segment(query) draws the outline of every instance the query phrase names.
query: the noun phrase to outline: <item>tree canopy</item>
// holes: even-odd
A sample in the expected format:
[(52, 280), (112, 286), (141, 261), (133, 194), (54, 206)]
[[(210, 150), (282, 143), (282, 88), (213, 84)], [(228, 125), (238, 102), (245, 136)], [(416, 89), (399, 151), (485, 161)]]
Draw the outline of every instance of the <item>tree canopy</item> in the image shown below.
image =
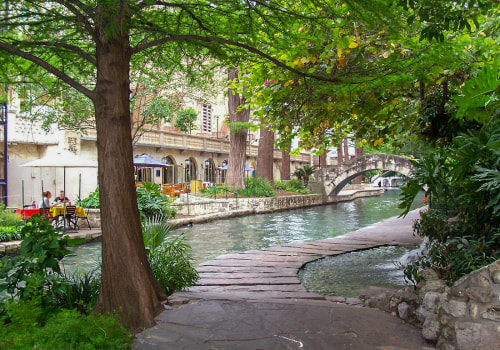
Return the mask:
[[(473, 122), (484, 123), (475, 113), (473, 118), (463, 118), (463, 113), (457, 115), (457, 98), (464, 83), (476, 75), (479, 69), (496, 61), (498, 56), (498, 39), (493, 28), (498, 28), (498, 6), (479, 6), (465, 10), (458, 5), (463, 3), (441, 2), (443, 14), (430, 9), (426, 1), (401, 1), (402, 7), (381, 7), (380, 12), (390, 12), (394, 16), (385, 18), (370, 16), (370, 8), (363, 8), (357, 13), (346, 7), (326, 28), (315, 23), (299, 27), (299, 31), (308, 33), (308, 40), (297, 42), (287, 51), (279, 53), (281, 58), (293, 66), (315, 75), (329, 75), (336, 78), (326, 81), (298, 75), (268, 63), (244, 63), (239, 71), (244, 72), (239, 80), (239, 85), (254, 113), (265, 119), (280, 136), (276, 142), (285, 148), (293, 137), (298, 137), (303, 147), (327, 148), (338, 143), (341, 138), (349, 135), (376, 146), (400, 133), (418, 135), (427, 141), (435, 139), (449, 140), (459, 132), (475, 127)], [(426, 23), (432, 18), (445, 20), (444, 24), (433, 23), (422, 28), (422, 22)], [(475, 32), (460, 31), (474, 26)], [(490, 90), (496, 83), (490, 78)]]

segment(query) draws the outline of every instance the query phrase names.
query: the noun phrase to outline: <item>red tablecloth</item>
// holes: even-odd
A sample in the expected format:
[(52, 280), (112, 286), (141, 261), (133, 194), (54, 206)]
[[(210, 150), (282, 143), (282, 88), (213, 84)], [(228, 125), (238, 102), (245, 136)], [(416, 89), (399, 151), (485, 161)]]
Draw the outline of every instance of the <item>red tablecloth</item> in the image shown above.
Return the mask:
[(16, 213), (24, 217), (25, 218), (29, 218), (33, 215), (36, 214), (40, 214), (40, 209), (38, 208), (16, 208)]

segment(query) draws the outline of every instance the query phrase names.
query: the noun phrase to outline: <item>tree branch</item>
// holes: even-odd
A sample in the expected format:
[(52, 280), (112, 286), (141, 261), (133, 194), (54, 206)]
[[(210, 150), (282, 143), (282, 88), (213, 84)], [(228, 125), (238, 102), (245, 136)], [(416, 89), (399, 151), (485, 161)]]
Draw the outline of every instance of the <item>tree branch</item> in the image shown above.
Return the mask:
[(339, 79), (335, 78), (309, 74), (293, 68), (289, 66), (285, 63), (267, 54), (262, 51), (247, 44), (221, 38), (211, 36), (207, 37), (195, 35), (178, 35), (156, 40), (144, 44), (138, 45), (132, 49), (132, 55), (150, 48), (156, 47), (170, 42), (185, 41), (216, 42), (241, 48), (253, 53), (271, 62), (277, 66), (288, 70), (300, 76), (311, 78), (321, 81), (332, 82), (339, 82)]
[(76, 81), (47, 62), (31, 54), (24, 51), (18, 49), (10, 45), (0, 41), (0, 49), (1, 49), (19, 57), (23, 58), (34, 63), (43, 68), (63, 81), (90, 99), (94, 100), (95, 93), (82, 85)]
[[(93, 18), (95, 14), (94, 11), (90, 11), (88, 6), (86, 6), (81, 2), (77, 0), (70, 0), (72, 1), (64, 0), (55, 0), (56, 3), (58, 3), (69, 10), (69, 11), (75, 15), (77, 19), (77, 23), (83, 23), (84, 26), (89, 34), (93, 37), (94, 41), (96, 40), (95, 32), (91, 24), (88, 20), (88, 18)], [(85, 15), (84, 15), (78, 10), (80, 9)]]
[(55, 42), (18, 42), (21, 45), (35, 47), (39, 46), (57, 48), (61, 48), (66, 50), (77, 54), (95, 67), (97, 63), (96, 58), (84, 51), (80, 48), (76, 46), (63, 43)]

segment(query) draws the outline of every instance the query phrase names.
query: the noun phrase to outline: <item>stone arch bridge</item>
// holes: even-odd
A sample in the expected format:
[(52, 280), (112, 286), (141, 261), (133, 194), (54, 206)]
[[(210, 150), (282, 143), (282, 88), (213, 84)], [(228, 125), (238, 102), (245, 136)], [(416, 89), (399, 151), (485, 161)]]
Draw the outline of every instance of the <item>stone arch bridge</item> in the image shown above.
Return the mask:
[(406, 176), (410, 175), (414, 166), (409, 159), (401, 156), (384, 154), (370, 154), (363, 156), (354, 158), (332, 167), (323, 170), (319, 175), (325, 187), (325, 193), (328, 195), (334, 196), (338, 194), (346, 184), (356, 177), (372, 170), (385, 170), (394, 171)]

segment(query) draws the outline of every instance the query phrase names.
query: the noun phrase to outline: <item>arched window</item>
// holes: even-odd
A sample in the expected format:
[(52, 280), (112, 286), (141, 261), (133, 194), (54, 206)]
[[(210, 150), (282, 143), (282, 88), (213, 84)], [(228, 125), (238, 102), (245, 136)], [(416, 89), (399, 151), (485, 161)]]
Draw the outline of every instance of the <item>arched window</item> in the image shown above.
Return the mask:
[(194, 159), (192, 158), (187, 158), (189, 159), (185, 159), (184, 169), (185, 173), (185, 182), (188, 182), (197, 178), (196, 164)]
[(164, 168), (163, 167), (163, 172), (162, 183), (169, 183), (173, 184), (176, 183), (175, 180), (175, 165), (174, 160), (169, 156), (167, 156), (162, 158), (162, 162), (168, 166)]

